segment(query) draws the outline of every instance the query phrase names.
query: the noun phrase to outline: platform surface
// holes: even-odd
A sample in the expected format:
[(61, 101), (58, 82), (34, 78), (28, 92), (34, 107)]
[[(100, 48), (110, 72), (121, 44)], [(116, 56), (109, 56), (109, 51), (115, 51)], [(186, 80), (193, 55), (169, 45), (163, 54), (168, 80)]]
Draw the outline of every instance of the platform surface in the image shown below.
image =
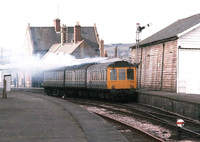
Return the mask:
[(150, 94), (155, 96), (159, 96), (165, 98), (169, 98), (175, 100), (186, 102), (191, 103), (200, 104), (200, 94), (191, 94), (179, 93), (164, 91), (156, 91), (144, 90), (140, 89), (142, 90), (137, 90), (138, 93), (145, 94)]
[(37, 93), (14, 91), (8, 92), (8, 98), (6, 99), (0, 98), (0, 142), (127, 142), (127, 139), (112, 126), (103, 119), (79, 106), (69, 102), (68, 101), (53, 97), (50, 97), (41, 93)]

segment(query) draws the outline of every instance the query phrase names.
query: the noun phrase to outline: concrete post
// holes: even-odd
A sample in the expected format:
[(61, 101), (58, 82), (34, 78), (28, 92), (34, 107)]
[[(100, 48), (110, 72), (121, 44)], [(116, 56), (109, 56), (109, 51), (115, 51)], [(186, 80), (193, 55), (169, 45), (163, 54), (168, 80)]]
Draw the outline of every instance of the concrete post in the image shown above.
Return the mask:
[(6, 87), (6, 82), (7, 82), (5, 78), (4, 77), (3, 84), (3, 98), (7, 98)]
[(177, 140), (181, 140), (182, 132), (181, 128), (179, 127), (177, 127)]

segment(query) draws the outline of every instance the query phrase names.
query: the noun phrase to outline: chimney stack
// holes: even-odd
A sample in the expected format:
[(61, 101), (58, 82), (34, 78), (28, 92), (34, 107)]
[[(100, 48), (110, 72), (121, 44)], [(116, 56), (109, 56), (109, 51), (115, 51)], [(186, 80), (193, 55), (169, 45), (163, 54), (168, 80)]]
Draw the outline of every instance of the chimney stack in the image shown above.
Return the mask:
[(104, 57), (104, 40), (101, 39), (99, 43), (99, 45), (100, 57)]
[(118, 51), (118, 49), (116, 45), (115, 47), (115, 57), (117, 57)]
[(82, 41), (83, 37), (82, 39), (81, 32), (81, 25), (80, 27), (79, 22), (77, 22), (74, 28), (74, 43), (77, 43), (78, 41)]
[(68, 33), (66, 25), (63, 25), (61, 28), (61, 45), (63, 45), (68, 42), (68, 34), (67, 36)]
[(60, 19), (58, 18), (54, 20), (54, 24), (55, 30), (56, 32), (60, 32)]
[(108, 57), (107, 50), (105, 50), (104, 53), (104, 57)]

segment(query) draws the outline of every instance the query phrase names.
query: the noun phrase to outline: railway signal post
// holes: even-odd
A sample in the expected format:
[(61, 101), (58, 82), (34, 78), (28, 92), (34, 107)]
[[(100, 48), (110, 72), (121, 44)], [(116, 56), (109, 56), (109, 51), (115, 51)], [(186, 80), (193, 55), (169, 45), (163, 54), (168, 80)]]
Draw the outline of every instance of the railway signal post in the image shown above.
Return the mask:
[[(141, 88), (141, 60), (138, 59), (138, 55), (139, 43), (141, 39), (141, 36), (140, 36), (143, 29), (145, 29), (145, 28), (150, 26), (152, 24), (150, 23), (146, 25), (141, 27), (140, 24), (141, 23), (136, 23), (136, 44), (135, 59), (135, 64), (136, 62), (138, 68), (139, 65), (140, 63), (140, 87), (138, 88)], [(137, 83), (138, 81), (138, 69), (137, 67)], [(138, 87), (138, 82), (137, 84), (137, 89)], [(141, 54), (140, 56), (142, 57)]]

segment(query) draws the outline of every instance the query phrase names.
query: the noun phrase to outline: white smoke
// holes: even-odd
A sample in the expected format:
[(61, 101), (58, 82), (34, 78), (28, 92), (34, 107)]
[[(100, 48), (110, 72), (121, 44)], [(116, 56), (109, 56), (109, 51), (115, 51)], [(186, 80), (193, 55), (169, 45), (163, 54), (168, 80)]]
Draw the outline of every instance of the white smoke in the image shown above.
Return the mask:
[(39, 55), (37, 56), (33, 56), (29, 57), (21, 55), (15, 55), (10, 58), (10, 63), (2, 66), (0, 66), (0, 70), (22, 70), (34, 72), (37, 71), (43, 71), (47, 70), (56, 69), (62, 67), (76, 65), (87, 63), (92, 63), (103, 62), (108, 59), (106, 58), (98, 57), (94, 58), (76, 59), (74, 56), (67, 54), (60, 53), (58, 54), (51, 53), (44, 57), (45, 58), (40, 59)]

